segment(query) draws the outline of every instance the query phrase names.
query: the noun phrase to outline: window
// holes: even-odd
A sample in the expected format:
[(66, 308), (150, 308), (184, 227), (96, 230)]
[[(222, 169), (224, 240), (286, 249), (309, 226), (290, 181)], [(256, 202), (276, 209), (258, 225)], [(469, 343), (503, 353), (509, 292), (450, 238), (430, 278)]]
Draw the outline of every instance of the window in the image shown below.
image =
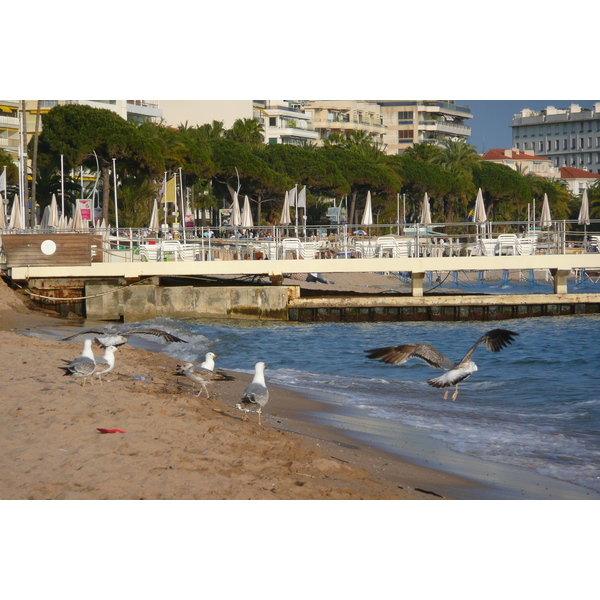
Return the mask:
[(398, 133), (398, 139), (401, 140), (408, 139), (412, 139), (413, 137), (413, 131), (411, 130), (399, 130)]
[(560, 146), (560, 140), (556, 139), (555, 142), (555, 150), (558, 151)]
[(275, 117), (269, 117), (269, 126), (272, 127), (276, 127), (277, 125), (277, 118)]
[(411, 111), (399, 111), (398, 114), (398, 121), (399, 123), (403, 121), (412, 121), (414, 113)]
[(588, 137), (588, 149), (591, 148), (592, 148), (592, 137)]
[(546, 151), (549, 152), (551, 151), (551, 140), (547, 140)]
[(571, 148), (572, 150), (576, 149), (576, 138), (572, 138), (571, 141)]
[(545, 142), (541, 141), (539, 143), (539, 151), (542, 152), (543, 152), (544, 148), (544, 143)]
[(568, 148), (568, 141), (565, 137), (565, 139), (563, 139), (563, 150), (567, 150)]

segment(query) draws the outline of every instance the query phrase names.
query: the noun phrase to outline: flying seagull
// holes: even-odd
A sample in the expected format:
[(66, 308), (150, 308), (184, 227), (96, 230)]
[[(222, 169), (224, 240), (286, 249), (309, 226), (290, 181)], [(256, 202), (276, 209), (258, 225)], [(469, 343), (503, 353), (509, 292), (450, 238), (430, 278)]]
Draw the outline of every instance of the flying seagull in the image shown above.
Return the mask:
[[(206, 384), (217, 381), (234, 380), (234, 378), (221, 371), (214, 371), (201, 365), (198, 365), (188, 362), (177, 366), (177, 368), (173, 375), (184, 375), (194, 383), (194, 388), (196, 383), (199, 383), (202, 389), (199, 390), (198, 395), (199, 397), (203, 388), (206, 393), (206, 397), (209, 398), (209, 393)], [(208, 361), (209, 354), (214, 367), (214, 359), (217, 355), (213, 353), (208, 353), (206, 356)]]
[(77, 379), (83, 379), (82, 388), (85, 384), (86, 380), (92, 376), (96, 369), (96, 362), (91, 347), (92, 342), (89, 338), (84, 341), (84, 347), (81, 355), (72, 361), (65, 367), (58, 367), (65, 370), (64, 376), (69, 375)]
[(186, 341), (175, 336), (161, 329), (155, 328), (126, 330), (119, 332), (112, 329), (102, 328), (88, 329), (62, 339), (65, 341), (69, 341), (81, 335), (90, 334), (98, 334), (101, 336), (94, 338), (94, 342), (104, 349), (109, 346), (113, 346), (117, 347), (127, 343), (130, 335), (150, 335), (161, 338), (166, 342), (174, 342), (187, 343)]
[(97, 357), (95, 358), (96, 366), (94, 373), (102, 383), (101, 375), (105, 374), (109, 372), (114, 368), (115, 362), (115, 357), (114, 355), (118, 348), (114, 346), (108, 346), (105, 351), (104, 356)]
[[(473, 373), (478, 370), (477, 366), (471, 359), (477, 347), (483, 343), (490, 352), (498, 352), (512, 342), (518, 333), (503, 329), (494, 329), (481, 336), (471, 347), (459, 363), (455, 363), (429, 344), (408, 344), (374, 349), (365, 351), (368, 359), (376, 359), (387, 364), (402, 364), (413, 358), (418, 358), (435, 368), (445, 370), (445, 374), (427, 381), (429, 385), (438, 388), (446, 388), (453, 385), (457, 386), (451, 398), (454, 402), (458, 394), (458, 383), (466, 379)], [(446, 389), (444, 399), (447, 399), (448, 389)]]
[(255, 371), (253, 380), (245, 389), (241, 397), (241, 402), (235, 406), (244, 412), (244, 420), (248, 421), (247, 413), (250, 409), (245, 407), (252, 405), (258, 405), (258, 423), (261, 424), (261, 413), (262, 409), (267, 403), (269, 399), (269, 392), (266, 386), (264, 375), (264, 371), (266, 368), (265, 362), (257, 362), (255, 366)]

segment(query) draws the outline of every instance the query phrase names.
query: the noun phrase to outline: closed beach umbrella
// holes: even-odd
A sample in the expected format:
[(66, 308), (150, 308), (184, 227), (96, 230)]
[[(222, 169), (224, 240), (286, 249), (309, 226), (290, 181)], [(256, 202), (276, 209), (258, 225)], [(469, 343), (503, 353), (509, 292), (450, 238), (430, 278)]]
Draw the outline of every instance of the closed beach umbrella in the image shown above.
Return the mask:
[(484, 223), (487, 219), (486, 211), (485, 207), (481, 188), (479, 188), (477, 194), (475, 208), (473, 216), (473, 221), (477, 223)]
[(58, 227), (59, 223), (58, 207), (56, 197), (53, 193), (50, 206), (48, 223), (48, 227)]
[(234, 199), (232, 205), (231, 225), (234, 227), (239, 227), (241, 223), (241, 216), (237, 191), (234, 194)]
[(585, 188), (583, 193), (581, 206), (579, 215), (578, 220), (578, 225), (587, 225), (590, 223), (589, 208), (589, 202), (587, 192), (587, 188)]
[(291, 224), (290, 207), (289, 195), (286, 190), (285, 195), (284, 203), (281, 215), (280, 222), (281, 225), (287, 225)]
[(242, 215), (241, 223), (241, 227), (246, 228), (253, 228), (253, 219), (249, 199), (247, 195), (245, 197)]
[(428, 225), (432, 223), (430, 209), (429, 198), (427, 193), (425, 193), (423, 201), (420, 219), (420, 223), (424, 225)]
[(361, 224), (366, 225), (373, 225), (372, 205), (371, 198), (371, 193), (372, 192), (368, 191), (367, 196), (365, 207), (362, 218)]
[(6, 227), (6, 223), (4, 213), (4, 204), (2, 199), (0, 196), (0, 229), (4, 229)]
[(75, 209), (72, 224), (72, 228), (75, 232), (83, 229), (83, 224), (82, 219), (81, 208), (80, 204), (77, 200), (75, 203)]
[(544, 197), (543, 204), (540, 219), (540, 227), (549, 227), (552, 225), (552, 221), (551, 216), (547, 194), (545, 192)]
[(8, 228), (15, 229), (22, 229), (23, 227), (21, 211), (20, 203), (18, 195), (15, 195), (13, 205), (9, 222)]
[(46, 206), (44, 209), (40, 223), (40, 228), (43, 229), (47, 229), (48, 227), (49, 218), (50, 214), (50, 207)]
[(158, 203), (155, 198), (154, 202), (150, 220), (149, 229), (154, 232), (158, 231), (160, 227), (159, 218), (159, 214)]

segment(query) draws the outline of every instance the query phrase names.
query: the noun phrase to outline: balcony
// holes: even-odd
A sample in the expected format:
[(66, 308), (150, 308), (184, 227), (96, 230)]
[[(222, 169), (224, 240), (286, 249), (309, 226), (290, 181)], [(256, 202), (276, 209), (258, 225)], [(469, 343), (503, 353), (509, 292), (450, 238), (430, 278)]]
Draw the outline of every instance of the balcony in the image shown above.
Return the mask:
[(471, 127), (446, 121), (428, 120), (425, 121), (419, 121), (419, 129), (432, 132), (438, 132), (453, 135), (457, 135), (467, 137), (471, 136)]

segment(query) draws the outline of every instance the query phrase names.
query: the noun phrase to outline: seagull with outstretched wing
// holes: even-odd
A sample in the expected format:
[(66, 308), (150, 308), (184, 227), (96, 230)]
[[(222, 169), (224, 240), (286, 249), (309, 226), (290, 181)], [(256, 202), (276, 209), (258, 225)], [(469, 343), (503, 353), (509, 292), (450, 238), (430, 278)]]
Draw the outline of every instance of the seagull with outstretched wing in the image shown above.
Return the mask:
[(102, 328), (84, 330), (63, 339), (63, 341), (69, 341), (79, 336), (89, 334), (98, 334), (99, 337), (94, 338), (94, 342), (102, 348), (106, 348), (110, 346), (118, 347), (127, 343), (131, 335), (150, 335), (161, 338), (166, 342), (172, 342), (187, 343), (186, 341), (161, 329), (157, 328), (133, 329), (120, 331), (112, 329)]
[[(473, 355), (478, 345), (484, 345), (491, 352), (498, 352), (512, 342), (518, 333), (503, 329), (494, 329), (481, 336), (470, 348), (459, 363), (452, 361), (430, 344), (408, 344), (374, 349), (365, 351), (368, 359), (375, 359), (387, 364), (402, 364), (413, 358), (418, 358), (434, 368), (447, 371), (442, 375), (428, 380), (428, 384), (437, 388), (447, 388), (455, 384), (456, 387), (451, 399), (455, 401), (458, 394), (458, 384), (466, 379), (479, 368), (472, 360)], [(446, 389), (444, 399), (447, 399), (448, 389)]]

